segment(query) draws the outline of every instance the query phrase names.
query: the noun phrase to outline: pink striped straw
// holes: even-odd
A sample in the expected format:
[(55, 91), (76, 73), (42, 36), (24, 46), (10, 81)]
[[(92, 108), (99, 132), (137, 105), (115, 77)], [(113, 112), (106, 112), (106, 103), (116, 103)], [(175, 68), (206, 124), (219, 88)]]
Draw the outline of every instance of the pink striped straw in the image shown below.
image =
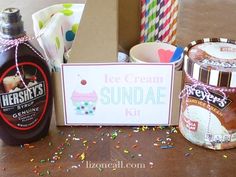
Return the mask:
[(141, 0), (141, 31), (140, 38), (140, 42), (146, 42), (144, 41), (145, 37), (144, 38), (145, 35), (145, 15), (146, 7), (145, 0)]
[(160, 40), (163, 42), (167, 42), (169, 41), (164, 41), (164, 35), (168, 29), (168, 22), (167, 20), (169, 15), (171, 4), (169, 0), (164, 0), (163, 13), (162, 19), (161, 22), (161, 29), (160, 33), (159, 37), (160, 35)]
[(164, 14), (165, 17), (164, 18), (163, 30), (162, 37), (161, 37), (163, 42), (169, 42), (168, 40), (168, 36), (170, 32), (170, 24), (171, 8), (171, 0), (165, 0), (165, 4), (166, 8)]

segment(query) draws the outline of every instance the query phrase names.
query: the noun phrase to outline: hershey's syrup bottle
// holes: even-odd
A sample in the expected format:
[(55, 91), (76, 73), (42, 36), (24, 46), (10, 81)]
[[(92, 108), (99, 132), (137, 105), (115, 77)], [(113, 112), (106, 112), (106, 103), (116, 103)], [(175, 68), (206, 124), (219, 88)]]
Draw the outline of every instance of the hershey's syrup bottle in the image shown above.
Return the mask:
[[(15, 62), (15, 47), (12, 48), (0, 53), (0, 137), (6, 144), (13, 145), (18, 145), (32, 142), (40, 139), (44, 137), (48, 134), (52, 111), (52, 94), (50, 72), (47, 62), (42, 59), (25, 44), (20, 44), (18, 47), (18, 54), (17, 54), (19, 70), (21, 74), (18, 73)], [(13, 8), (9, 8), (4, 10), (3, 10), (0, 16), (0, 38), (8, 40), (16, 39), (25, 36), (25, 32), (23, 26), (19, 9)], [(20, 74), (28, 88), (27, 90), (20, 78)], [(28, 44), (38, 52), (29, 42), (25, 42)], [(1, 47), (0, 51), (2, 51)]]

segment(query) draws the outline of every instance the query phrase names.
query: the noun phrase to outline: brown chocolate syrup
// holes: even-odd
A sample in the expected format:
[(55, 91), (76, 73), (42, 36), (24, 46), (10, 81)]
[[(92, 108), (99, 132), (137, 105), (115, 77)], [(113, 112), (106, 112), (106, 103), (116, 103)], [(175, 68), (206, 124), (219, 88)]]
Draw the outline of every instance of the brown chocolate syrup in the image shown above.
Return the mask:
[[(44, 137), (48, 134), (52, 111), (52, 94), (50, 72), (48, 65), (45, 60), (41, 59), (30, 47), (31, 47), (38, 52), (28, 41), (26, 44), (19, 44), (17, 54), (19, 72), (18, 73), (15, 61), (15, 46), (9, 49), (0, 48), (0, 137), (6, 144), (13, 145), (18, 145), (32, 142), (40, 139)], [(9, 8), (2, 11), (0, 18), (0, 38), (7, 40), (19, 39), (21, 37), (25, 36), (25, 33), (21, 19), (20, 11), (15, 8)]]

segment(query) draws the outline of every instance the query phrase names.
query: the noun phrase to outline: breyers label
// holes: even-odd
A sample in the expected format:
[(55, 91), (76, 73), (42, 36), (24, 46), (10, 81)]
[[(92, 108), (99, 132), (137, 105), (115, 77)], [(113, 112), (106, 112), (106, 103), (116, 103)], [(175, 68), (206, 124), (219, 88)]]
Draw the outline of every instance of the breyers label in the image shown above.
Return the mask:
[[(16, 129), (21, 130), (28, 130), (36, 126), (44, 116), (48, 102), (48, 83), (47, 78), (42, 69), (42, 68), (34, 63), (24, 62), (25, 63), (19, 63), (20, 76), (17, 72), (15, 65), (8, 68), (1, 76), (0, 83), (0, 108), (1, 112), (0, 113), (1, 117), (7, 124)], [(24, 84), (22, 81), (23, 78)]]
[[(202, 89), (198, 87), (196, 88), (192, 88), (190, 91), (189, 96), (195, 98), (199, 99), (199, 100), (207, 102), (205, 103), (209, 102), (212, 106), (213, 105), (219, 109), (222, 110), (229, 105), (232, 101), (229, 99), (225, 99), (224, 101), (223, 96), (222, 96), (216, 93), (209, 91), (209, 93), (207, 93)], [(192, 87), (190, 86), (188, 85), (188, 87)]]

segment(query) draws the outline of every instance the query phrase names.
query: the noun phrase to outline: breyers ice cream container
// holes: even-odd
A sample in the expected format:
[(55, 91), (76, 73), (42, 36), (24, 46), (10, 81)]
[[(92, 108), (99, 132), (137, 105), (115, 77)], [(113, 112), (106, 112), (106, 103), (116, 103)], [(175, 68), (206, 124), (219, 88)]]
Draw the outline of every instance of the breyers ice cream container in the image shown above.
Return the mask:
[(184, 75), (185, 83), (184, 88), (180, 96), (182, 98), (180, 120), (179, 124), (180, 130), (184, 137), (193, 143), (208, 148), (216, 150), (227, 149), (236, 147), (236, 42), (231, 40), (221, 38), (219, 39), (211, 39), (207, 38), (202, 40), (194, 41), (185, 49), (184, 66)]

